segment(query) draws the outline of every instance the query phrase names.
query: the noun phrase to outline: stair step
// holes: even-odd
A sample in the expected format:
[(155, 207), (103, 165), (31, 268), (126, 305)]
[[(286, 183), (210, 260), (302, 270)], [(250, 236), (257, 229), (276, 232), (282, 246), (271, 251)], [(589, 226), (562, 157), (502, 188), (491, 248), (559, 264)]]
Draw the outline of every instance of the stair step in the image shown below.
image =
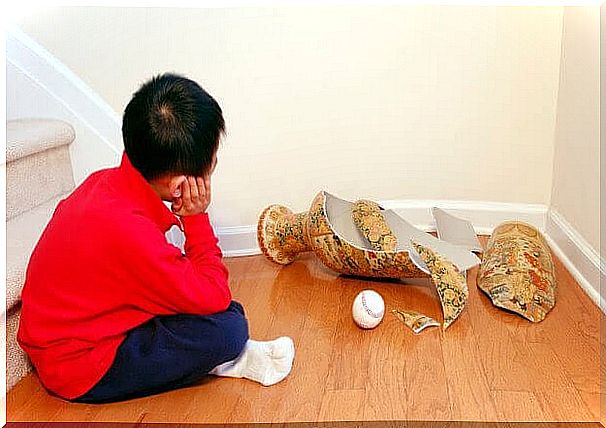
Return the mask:
[(6, 167), (7, 189), (7, 220), (15, 217), (58, 196), (71, 191), (74, 187), (74, 181), (68, 147), (75, 139), (74, 129), (67, 123), (59, 120), (49, 119), (20, 119), (7, 121), (7, 162)]
[(7, 221), (6, 228), (6, 272), (7, 276), (6, 281), (6, 292), (7, 304), (6, 309), (8, 311), (20, 301), (21, 293), (25, 279), (25, 274), (28, 262), (33, 249), (44, 229), (48, 223), (59, 201), (68, 196), (64, 194)]
[(6, 124), (7, 145), (6, 150), (6, 162), (8, 163), (36, 153), (70, 144), (75, 140), (75, 132), (72, 126), (66, 122), (54, 119), (27, 118), (25, 119), (9, 120)]
[(6, 375), (7, 373), (6, 382), (7, 390), (13, 387), (16, 383), (31, 371), (32, 365), (24, 351), (19, 346), (16, 338), (17, 334), (21, 311), (20, 309), (7, 314), (6, 321)]

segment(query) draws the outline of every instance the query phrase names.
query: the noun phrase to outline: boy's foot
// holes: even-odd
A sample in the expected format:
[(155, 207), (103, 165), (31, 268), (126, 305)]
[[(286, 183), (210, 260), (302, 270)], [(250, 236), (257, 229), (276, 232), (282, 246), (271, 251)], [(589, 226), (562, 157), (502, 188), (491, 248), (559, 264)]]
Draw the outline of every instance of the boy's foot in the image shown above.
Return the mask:
[(272, 341), (262, 342), (260, 341), (248, 340), (242, 353), (234, 360), (222, 364), (214, 368), (209, 374), (228, 377), (245, 378), (261, 383), (265, 386), (269, 386), (277, 383), (282, 380), (290, 373), (295, 352), (294, 347), (294, 343), (290, 337), (281, 337)]

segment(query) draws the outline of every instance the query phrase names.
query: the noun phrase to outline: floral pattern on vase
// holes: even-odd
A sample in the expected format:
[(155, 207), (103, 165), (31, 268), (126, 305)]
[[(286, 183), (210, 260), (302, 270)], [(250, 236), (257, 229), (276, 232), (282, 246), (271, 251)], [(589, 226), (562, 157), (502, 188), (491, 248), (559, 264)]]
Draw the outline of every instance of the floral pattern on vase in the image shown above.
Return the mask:
[(354, 202), (352, 209), (352, 218), (356, 226), (368, 241), (373, 250), (378, 251), (395, 251), (397, 246), (397, 238), (388, 226), (382, 213), (382, 209), (376, 202), (368, 200), (359, 200)]
[(258, 222), (257, 229), (257, 237), (260, 249), (267, 258), (272, 261), (279, 264), (288, 264), (292, 262), (299, 253), (311, 250), (307, 237), (306, 229), (307, 213), (294, 214), (290, 209), (280, 205), (275, 204), (266, 208), (262, 213)]
[(466, 304), (469, 294), (466, 278), (453, 264), (430, 249), (413, 241), (412, 244), (419, 254), (421, 258), (430, 270), (432, 279), (437, 289), (443, 311), (444, 321), (442, 330), (446, 330), (461, 314)]
[(521, 315), (532, 322), (541, 322), (555, 305), (557, 288), (552, 257), (547, 243), (539, 231), (531, 225), (517, 221), (510, 221), (502, 224), (495, 228), (489, 240), (477, 277), (477, 286), (488, 295), (495, 306), (512, 311)]
[(440, 323), (434, 319), (430, 317), (412, 310), (405, 310), (393, 309), (392, 313), (407, 326), (412, 330), (414, 334), (418, 334), (422, 331), (428, 327), (435, 326), (440, 326)]

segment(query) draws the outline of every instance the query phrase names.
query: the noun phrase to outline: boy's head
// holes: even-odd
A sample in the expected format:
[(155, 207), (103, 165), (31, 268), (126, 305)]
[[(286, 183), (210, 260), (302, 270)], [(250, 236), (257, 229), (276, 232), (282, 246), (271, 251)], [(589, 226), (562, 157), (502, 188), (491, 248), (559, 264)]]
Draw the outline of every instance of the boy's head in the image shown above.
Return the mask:
[(194, 81), (175, 74), (162, 74), (143, 84), (133, 96), (124, 112), (122, 129), (125, 151), (130, 161), (148, 182), (167, 175), (202, 176), (211, 172), (221, 136), (224, 132), (225, 125), (220, 106), (209, 94)]

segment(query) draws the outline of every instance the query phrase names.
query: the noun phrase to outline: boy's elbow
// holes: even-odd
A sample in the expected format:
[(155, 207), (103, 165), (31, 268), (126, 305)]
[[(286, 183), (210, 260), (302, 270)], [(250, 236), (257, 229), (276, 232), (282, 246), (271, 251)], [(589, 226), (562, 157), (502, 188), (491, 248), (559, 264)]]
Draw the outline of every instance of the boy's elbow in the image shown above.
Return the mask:
[(232, 299), (231, 291), (228, 288), (220, 300), (220, 307), (218, 311), (218, 312), (222, 312), (226, 311), (229, 307), (231, 303)]
[(213, 300), (209, 304), (207, 310), (211, 313), (217, 313), (224, 312), (228, 309), (230, 305), (232, 300), (232, 296), (230, 290), (226, 287), (222, 292), (217, 294)]

